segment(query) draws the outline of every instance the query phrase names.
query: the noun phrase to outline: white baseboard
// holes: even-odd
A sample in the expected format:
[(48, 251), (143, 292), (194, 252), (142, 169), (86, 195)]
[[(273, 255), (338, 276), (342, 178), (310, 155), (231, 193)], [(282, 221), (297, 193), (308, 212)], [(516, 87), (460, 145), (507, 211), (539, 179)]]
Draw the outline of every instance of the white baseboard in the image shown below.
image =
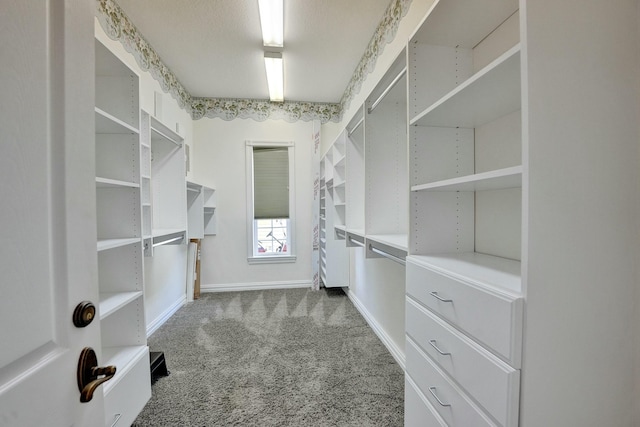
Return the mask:
[(354, 292), (351, 291), (347, 288), (342, 288), (353, 304), (389, 351), (401, 368), (405, 371), (405, 354), (394, 342), (382, 328), (357, 297)]
[(147, 324), (147, 338), (149, 337), (161, 326), (180, 308), (186, 304), (187, 300), (185, 295), (182, 296), (172, 304), (162, 313), (155, 319)]
[(226, 292), (233, 291), (263, 290), (274, 289), (301, 288), (311, 288), (313, 282), (309, 281), (282, 281), (278, 282), (266, 282), (246, 283), (224, 284), (214, 284), (202, 285), (200, 289), (201, 293)]

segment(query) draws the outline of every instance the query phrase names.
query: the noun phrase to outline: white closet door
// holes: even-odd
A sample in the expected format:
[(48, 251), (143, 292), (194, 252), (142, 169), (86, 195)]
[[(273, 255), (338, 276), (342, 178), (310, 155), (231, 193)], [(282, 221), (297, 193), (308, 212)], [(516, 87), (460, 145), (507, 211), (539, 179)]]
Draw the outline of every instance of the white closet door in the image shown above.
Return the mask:
[(87, 0), (3, 1), (0, 16), (0, 90), (3, 95), (0, 104), (1, 153), (0, 158), (0, 355), (0, 426), (36, 426), (100, 425), (104, 417), (102, 392), (99, 388), (91, 402), (82, 404), (76, 378), (78, 360), (83, 347), (90, 347), (99, 350), (100, 328), (98, 319), (85, 328), (74, 328), (72, 318), (74, 307), (84, 299), (98, 303), (95, 216), (95, 192), (93, 152), (93, 2)]

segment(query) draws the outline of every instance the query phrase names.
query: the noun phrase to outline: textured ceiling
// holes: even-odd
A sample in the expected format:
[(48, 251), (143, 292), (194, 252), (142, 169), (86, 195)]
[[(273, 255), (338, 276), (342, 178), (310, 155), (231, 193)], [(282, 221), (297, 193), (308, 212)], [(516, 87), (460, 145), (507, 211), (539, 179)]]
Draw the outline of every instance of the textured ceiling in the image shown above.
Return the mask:
[[(192, 96), (199, 97), (268, 99), (268, 92), (264, 68), (261, 32), (257, 0), (116, 0), (122, 9)], [(347, 85), (387, 7), (391, 0), (285, 0), (285, 43), (283, 55), (285, 67), (285, 101), (339, 102)]]

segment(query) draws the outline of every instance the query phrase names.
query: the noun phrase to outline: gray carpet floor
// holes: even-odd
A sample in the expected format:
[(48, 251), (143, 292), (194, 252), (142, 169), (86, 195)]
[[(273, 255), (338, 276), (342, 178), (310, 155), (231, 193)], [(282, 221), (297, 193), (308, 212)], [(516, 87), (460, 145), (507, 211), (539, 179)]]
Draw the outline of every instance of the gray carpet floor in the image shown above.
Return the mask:
[(164, 352), (170, 374), (157, 380), (152, 387), (152, 397), (133, 426), (379, 426), (390, 427), (403, 425), (404, 378), (402, 370), (342, 291), (326, 290), (288, 289), (204, 294), (201, 298), (183, 307), (149, 338), (150, 350)]

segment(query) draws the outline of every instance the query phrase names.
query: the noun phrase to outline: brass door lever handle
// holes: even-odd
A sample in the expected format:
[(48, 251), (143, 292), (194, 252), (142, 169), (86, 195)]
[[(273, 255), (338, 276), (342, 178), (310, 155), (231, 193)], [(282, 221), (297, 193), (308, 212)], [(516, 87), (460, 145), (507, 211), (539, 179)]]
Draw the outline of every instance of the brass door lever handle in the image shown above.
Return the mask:
[(78, 387), (81, 392), (80, 401), (84, 403), (92, 400), (94, 391), (103, 383), (113, 378), (116, 372), (116, 366), (111, 366), (99, 367), (94, 349), (87, 347), (82, 350), (79, 361), (77, 375)]

